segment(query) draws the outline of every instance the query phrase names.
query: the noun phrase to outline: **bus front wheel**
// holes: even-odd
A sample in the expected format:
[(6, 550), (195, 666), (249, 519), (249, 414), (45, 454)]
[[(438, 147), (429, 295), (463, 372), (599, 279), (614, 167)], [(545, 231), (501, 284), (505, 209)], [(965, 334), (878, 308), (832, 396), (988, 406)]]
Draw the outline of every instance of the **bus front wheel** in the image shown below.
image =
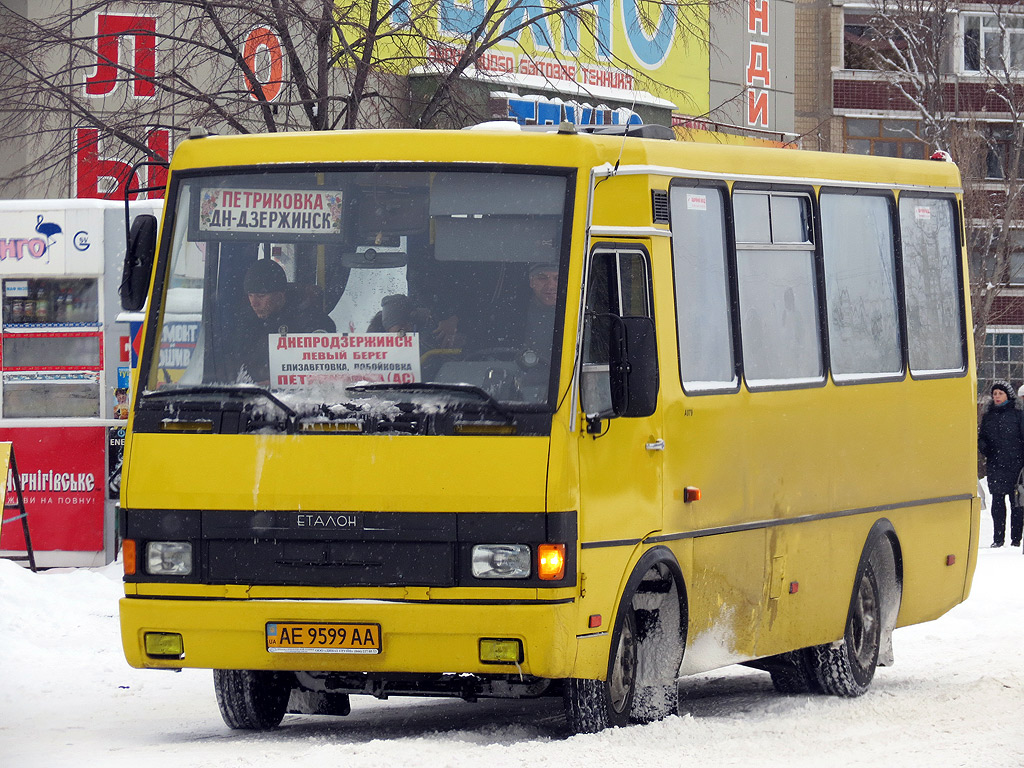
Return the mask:
[(866, 692), (873, 678), (879, 657), (882, 621), (882, 603), (877, 579), (870, 561), (866, 561), (858, 578), (842, 641), (807, 649), (808, 659), (822, 691), (828, 694), (849, 697), (860, 696)]
[(614, 637), (606, 681), (571, 678), (566, 680), (563, 693), (565, 711), (569, 730), (573, 733), (595, 733), (610, 727), (624, 726), (629, 723), (636, 687), (637, 655), (637, 640), (635, 616), (631, 606), (627, 606), (621, 624)]
[(286, 676), (274, 672), (254, 670), (228, 670), (214, 669), (214, 684), (217, 702), (224, 722), (232, 729), (243, 730), (269, 730), (277, 727), (283, 719), (289, 699), (291, 686)]

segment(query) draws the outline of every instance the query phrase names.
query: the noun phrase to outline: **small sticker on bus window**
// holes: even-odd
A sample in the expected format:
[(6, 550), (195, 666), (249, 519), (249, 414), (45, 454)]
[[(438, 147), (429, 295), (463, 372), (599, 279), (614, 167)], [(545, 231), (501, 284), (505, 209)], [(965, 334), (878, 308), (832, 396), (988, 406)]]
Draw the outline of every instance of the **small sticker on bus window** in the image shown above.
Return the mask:
[(688, 210), (705, 211), (707, 210), (707, 196), (702, 194), (691, 194), (686, 195), (686, 204)]
[(931, 220), (931, 208), (928, 206), (915, 206), (915, 218), (918, 220)]

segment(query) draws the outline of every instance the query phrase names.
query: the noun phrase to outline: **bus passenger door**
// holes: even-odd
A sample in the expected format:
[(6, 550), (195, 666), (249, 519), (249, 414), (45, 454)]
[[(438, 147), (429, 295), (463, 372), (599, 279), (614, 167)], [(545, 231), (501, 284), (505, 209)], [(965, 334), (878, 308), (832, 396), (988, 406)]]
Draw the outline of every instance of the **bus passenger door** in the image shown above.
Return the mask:
[[(610, 365), (615, 357), (610, 347), (616, 340), (614, 325), (633, 322), (632, 318), (653, 318), (649, 249), (632, 243), (599, 243), (592, 252), (588, 279), (581, 365), (581, 406), (585, 416), (579, 431), (581, 563), (589, 594), (613, 600), (624, 576), (624, 570), (641, 539), (662, 527), (662, 453), (661, 414), (651, 404), (649, 416), (617, 416), (612, 413), (613, 398)], [(587, 612), (608, 615), (613, 605), (601, 605)], [(648, 355), (649, 370), (657, 371), (656, 350)], [(656, 388), (651, 400), (656, 403)]]

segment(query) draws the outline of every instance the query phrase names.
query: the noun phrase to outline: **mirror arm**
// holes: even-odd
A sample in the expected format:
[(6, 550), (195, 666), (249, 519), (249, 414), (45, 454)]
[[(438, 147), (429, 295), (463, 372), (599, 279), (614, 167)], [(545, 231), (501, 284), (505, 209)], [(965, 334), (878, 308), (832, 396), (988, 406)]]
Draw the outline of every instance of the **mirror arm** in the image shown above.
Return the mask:
[(595, 437), (600, 436), (603, 432), (603, 421), (612, 418), (617, 414), (612, 410), (603, 411), (585, 414), (586, 433)]

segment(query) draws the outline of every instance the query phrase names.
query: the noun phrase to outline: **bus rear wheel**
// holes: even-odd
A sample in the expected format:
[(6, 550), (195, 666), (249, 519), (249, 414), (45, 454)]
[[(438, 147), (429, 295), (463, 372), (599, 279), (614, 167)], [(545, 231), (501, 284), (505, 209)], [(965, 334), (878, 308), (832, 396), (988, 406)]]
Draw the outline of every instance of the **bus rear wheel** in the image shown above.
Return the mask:
[(631, 606), (627, 606), (622, 621), (614, 639), (606, 681), (570, 678), (566, 680), (563, 692), (564, 706), (569, 730), (573, 733), (597, 733), (609, 727), (628, 725), (636, 688), (637, 656), (637, 640), (635, 614)]
[(254, 670), (228, 670), (214, 669), (214, 685), (218, 704), (223, 720), (230, 728), (240, 730), (267, 730), (275, 728), (280, 724), (287, 708), (291, 687), (286, 675), (274, 672)]
[(807, 649), (809, 663), (823, 692), (833, 695), (848, 697), (860, 696), (866, 692), (873, 678), (878, 661), (881, 641), (882, 609), (880, 592), (876, 576), (870, 561), (865, 563), (856, 584), (843, 639), (837, 643), (822, 645)]

